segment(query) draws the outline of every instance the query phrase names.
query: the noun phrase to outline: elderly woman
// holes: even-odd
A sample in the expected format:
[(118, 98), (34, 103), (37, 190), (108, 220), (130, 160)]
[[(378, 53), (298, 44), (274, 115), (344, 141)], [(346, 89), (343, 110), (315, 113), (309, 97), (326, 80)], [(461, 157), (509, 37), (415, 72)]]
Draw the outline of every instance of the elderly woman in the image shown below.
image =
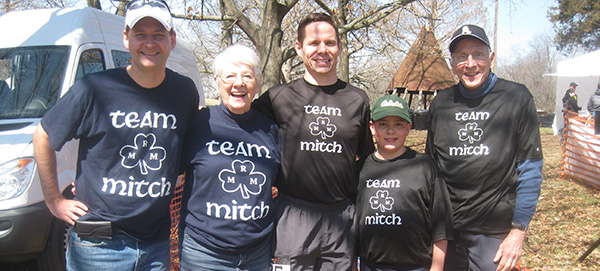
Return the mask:
[(201, 109), (194, 117), (193, 130), (188, 136), (185, 147), (185, 161), (189, 162), (186, 172), (186, 179), (182, 205), (183, 229), (180, 264), (182, 270), (270, 270), (271, 233), (273, 226), (273, 200), (271, 187), (280, 167), (280, 139), (277, 125), (265, 115), (251, 107), (251, 102), (258, 92), (260, 81), (259, 59), (254, 51), (245, 46), (235, 45), (226, 49), (215, 58), (213, 66), (214, 80), (223, 102), (219, 105)]

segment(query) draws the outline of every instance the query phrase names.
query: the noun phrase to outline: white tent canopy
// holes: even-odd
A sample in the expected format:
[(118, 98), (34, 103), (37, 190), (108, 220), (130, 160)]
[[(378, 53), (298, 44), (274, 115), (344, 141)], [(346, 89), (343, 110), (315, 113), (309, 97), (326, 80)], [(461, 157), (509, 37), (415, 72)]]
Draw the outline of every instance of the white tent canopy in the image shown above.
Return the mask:
[(585, 77), (596, 76), (600, 75), (600, 50), (599, 50), (581, 56), (565, 60), (558, 63), (557, 68), (557, 72), (550, 74), (545, 74), (548, 76), (571, 77)]
[(571, 82), (578, 84), (576, 91), (578, 98), (578, 104), (582, 109), (579, 114), (588, 114), (587, 109), (587, 104), (590, 97), (596, 89), (600, 79), (600, 50), (598, 50), (581, 56), (559, 62), (557, 65), (557, 72), (545, 76), (557, 76), (557, 81), (555, 105), (555, 115), (553, 127), (554, 134), (560, 134), (564, 125), (563, 112), (562, 114), (563, 107), (562, 100)]

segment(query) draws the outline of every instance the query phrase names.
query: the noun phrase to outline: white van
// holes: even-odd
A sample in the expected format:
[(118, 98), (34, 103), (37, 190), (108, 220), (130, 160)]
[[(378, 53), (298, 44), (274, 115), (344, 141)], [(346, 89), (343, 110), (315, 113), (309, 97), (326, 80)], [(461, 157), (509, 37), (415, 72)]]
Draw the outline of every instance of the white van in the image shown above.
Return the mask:
[[(64, 242), (65, 224), (52, 216), (45, 205), (33, 153), (32, 137), (37, 125), (45, 114), (78, 78), (90, 73), (127, 65), (131, 58), (123, 43), (124, 18), (92, 8), (69, 8), (19, 11), (0, 14), (0, 83), (0, 262), (13, 262), (37, 259), (39, 270), (64, 270)], [(204, 97), (194, 55), (190, 49), (182, 40), (178, 40), (176, 48), (171, 54), (166, 67), (192, 78), (196, 84), (201, 98), (200, 104), (204, 106)], [(68, 198), (70, 192), (70, 183), (75, 180), (77, 149), (77, 141), (71, 141), (57, 154), (58, 162), (59, 187)]]

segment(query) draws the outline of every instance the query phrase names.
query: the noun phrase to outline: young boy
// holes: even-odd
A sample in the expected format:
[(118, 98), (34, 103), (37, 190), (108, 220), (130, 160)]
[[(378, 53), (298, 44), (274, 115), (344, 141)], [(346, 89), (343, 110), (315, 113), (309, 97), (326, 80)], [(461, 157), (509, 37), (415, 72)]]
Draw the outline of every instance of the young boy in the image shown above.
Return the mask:
[(358, 238), (358, 251), (361, 271), (379, 270), (383, 271), (400, 270), (443, 270), (443, 266), (447, 241), (453, 237), (452, 218), (448, 194), (445, 184), (434, 161), (428, 156), (403, 146), (411, 126), (411, 122), (406, 101), (394, 95), (387, 95), (376, 100), (373, 107), (370, 129), (375, 138), (377, 147), (376, 151), (360, 162), (359, 182), (357, 204)]

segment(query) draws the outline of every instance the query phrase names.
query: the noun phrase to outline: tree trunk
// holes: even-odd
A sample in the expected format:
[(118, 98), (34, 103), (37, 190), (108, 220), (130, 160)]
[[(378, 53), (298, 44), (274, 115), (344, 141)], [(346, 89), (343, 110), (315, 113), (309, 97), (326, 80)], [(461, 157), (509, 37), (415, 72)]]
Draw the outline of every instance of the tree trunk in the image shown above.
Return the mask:
[[(338, 59), (338, 77), (345, 82), (349, 82), (349, 62), (350, 54), (348, 48), (348, 44), (347, 31), (339, 35), (341, 49), (341, 53)], [(348, 9), (347, 8), (349, 0), (340, 0), (338, 3), (339, 16), (336, 16), (337, 20), (338, 26), (343, 26), (347, 24)]]
[(95, 8), (101, 10), (102, 10), (102, 9), (101, 5), (100, 0), (87, 0), (87, 3), (89, 7)]
[(282, 35), (282, 31), (277, 22), (271, 21), (264, 21), (260, 31), (257, 47), (258, 52), (261, 62), (262, 79), (261, 86), (261, 93), (265, 92), (269, 88), (281, 83), (282, 75), (281, 68), (283, 64), (283, 54), (281, 46)]
[(125, 16), (126, 9), (128, 2), (124, 1), (120, 1), (117, 9), (117, 13), (116, 14), (120, 16)]
[[(221, 24), (222, 26), (222, 30), (221, 45), (221, 49), (224, 49), (231, 45), (232, 45), (233, 38), (232, 31), (233, 26), (231, 21), (225, 20), (223, 20)], [(221, 14), (225, 15), (226, 13), (225, 7), (223, 1), (219, 1), (219, 5)]]
[(281, 28), (283, 18), (287, 12), (280, 10), (277, 1), (264, 1), (264, 7), (262, 19), (262, 23), (255, 36), (250, 38), (254, 40), (261, 62), (262, 79), (260, 92), (263, 93), (270, 88), (281, 83), (283, 77), (281, 69), (284, 61), (283, 56), (283, 50), (281, 46), (281, 42), (283, 37), (283, 32)]
[(281, 42), (283, 35), (281, 27), (283, 18), (298, 1), (290, 0), (283, 5), (275, 1), (264, 1), (262, 6), (261, 19), (262, 25), (257, 25), (250, 20), (237, 8), (234, 0), (222, 0), (224, 9), (229, 17), (235, 18), (235, 22), (244, 32), (255, 46), (261, 62), (260, 62), (262, 74), (261, 93), (281, 82), (282, 75), (281, 68), (284, 61), (284, 53), (281, 47)]

